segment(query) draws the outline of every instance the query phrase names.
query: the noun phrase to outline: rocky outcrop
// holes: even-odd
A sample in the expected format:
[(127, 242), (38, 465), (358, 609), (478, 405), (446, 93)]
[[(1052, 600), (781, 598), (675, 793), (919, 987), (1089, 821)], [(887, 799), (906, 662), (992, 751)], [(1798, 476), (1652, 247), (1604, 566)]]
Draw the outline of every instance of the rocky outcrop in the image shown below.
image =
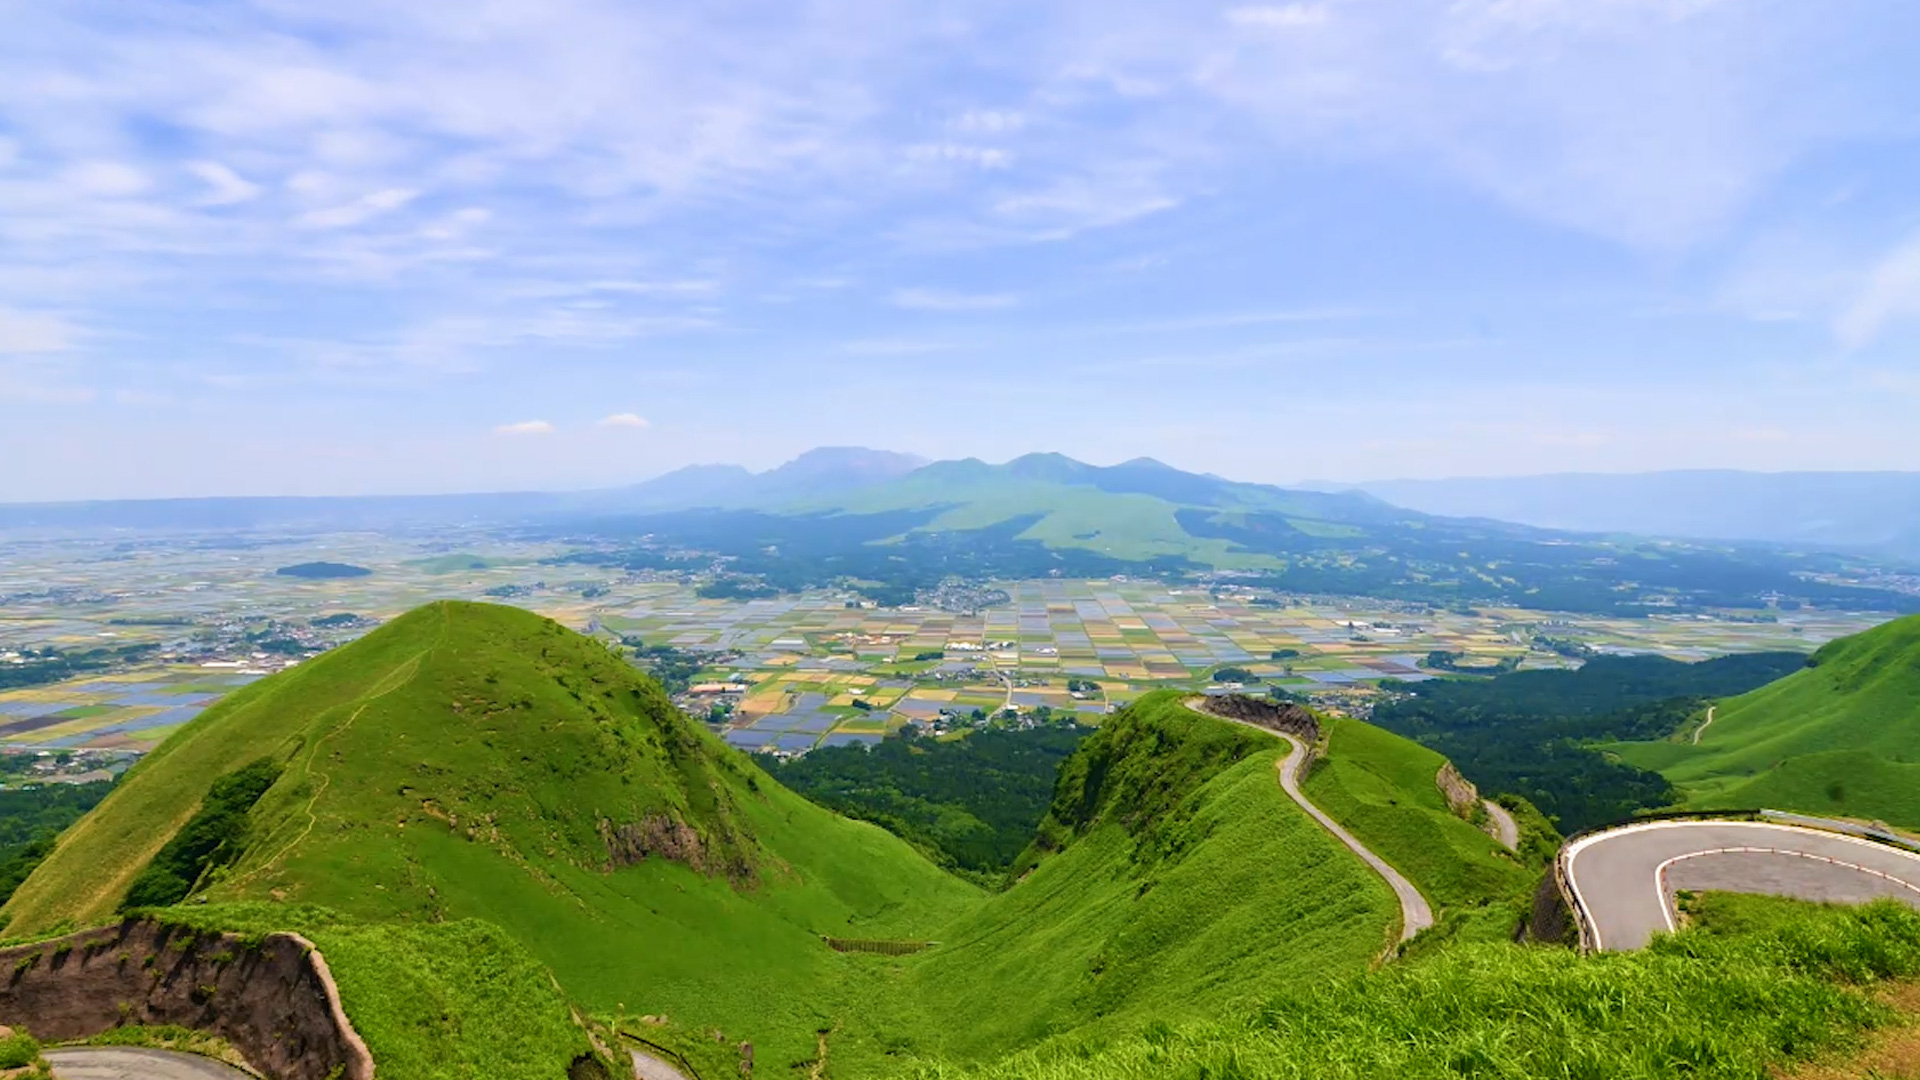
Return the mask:
[(1197, 705), (1200, 710), (1221, 718), (1243, 722), (1294, 736), (1311, 747), (1319, 741), (1321, 733), (1318, 721), (1310, 711), (1293, 703), (1271, 701), (1238, 694), (1202, 698)]
[(1556, 864), (1548, 870), (1536, 890), (1529, 913), (1518, 934), (1519, 940), (1540, 944), (1575, 946), (1580, 942), (1575, 913), (1568, 903)]
[(369, 1051), (346, 1017), (325, 960), (309, 941), (293, 934), (271, 934), (257, 941), (137, 919), (58, 939), (0, 950), (0, 1022), (25, 1028), (43, 1040), (82, 1039), (125, 1025), (176, 1025), (217, 1034), (233, 1045), (256, 1070), (275, 1080), (372, 1080), (375, 1068)]
[(653, 814), (633, 823), (617, 825), (601, 818), (598, 827), (613, 866), (631, 866), (652, 857), (680, 863), (704, 875), (724, 877), (737, 886), (751, 885), (756, 879), (756, 867), (734, 844), (709, 845), (694, 827), (675, 817), (663, 814)]
[(1475, 821), (1485, 815), (1477, 788), (1469, 781), (1449, 761), (1443, 763), (1436, 775), (1436, 785), (1446, 801), (1450, 811), (1457, 816), (1469, 821)]

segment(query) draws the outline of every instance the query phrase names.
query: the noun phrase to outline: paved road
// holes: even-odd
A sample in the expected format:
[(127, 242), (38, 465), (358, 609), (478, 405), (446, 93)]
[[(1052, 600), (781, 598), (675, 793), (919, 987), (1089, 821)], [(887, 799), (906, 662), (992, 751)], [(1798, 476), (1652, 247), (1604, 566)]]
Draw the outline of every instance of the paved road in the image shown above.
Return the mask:
[(1681, 821), (1636, 825), (1584, 837), (1570, 845), (1561, 855), (1566, 880), (1586, 915), (1587, 944), (1596, 949), (1629, 950), (1645, 946), (1656, 933), (1674, 930), (1673, 894), (1679, 890), (1716, 890), (1772, 894), (1812, 900), (1858, 903), (1889, 896), (1920, 907), (1920, 856), (1881, 844), (1819, 830), (1761, 822)]
[(89, 1048), (48, 1049), (44, 1054), (58, 1080), (254, 1080), (251, 1074), (214, 1060), (196, 1055), (144, 1048)]
[(636, 1049), (630, 1051), (637, 1080), (690, 1080), (677, 1067), (663, 1059), (648, 1053)]
[(1482, 803), (1494, 827), (1495, 838), (1510, 851), (1516, 851), (1520, 838), (1518, 823), (1509, 811), (1491, 799), (1485, 799)]
[(1306, 747), (1296, 738), (1258, 725), (1215, 715), (1196, 708), (1189, 702), (1190, 709), (1212, 719), (1239, 724), (1283, 740), (1290, 746), (1290, 753), (1277, 765), (1278, 779), (1281, 787), (1290, 798), (1380, 875), (1395, 893), (1401, 908), (1401, 941), (1408, 940), (1434, 924), (1431, 906), (1408, 879), (1363, 845), (1350, 833), (1306, 798), (1299, 787), (1297, 774), (1306, 752)]

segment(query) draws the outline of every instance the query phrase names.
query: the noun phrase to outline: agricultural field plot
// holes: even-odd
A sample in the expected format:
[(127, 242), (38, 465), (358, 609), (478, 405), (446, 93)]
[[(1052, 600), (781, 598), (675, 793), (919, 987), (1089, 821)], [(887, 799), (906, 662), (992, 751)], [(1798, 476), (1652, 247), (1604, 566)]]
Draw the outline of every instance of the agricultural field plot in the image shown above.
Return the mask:
[(146, 751), (232, 689), (264, 677), (267, 671), (227, 668), (212, 670), (196, 667), (172, 666), (115, 672), (43, 687), (0, 692), (0, 750), (107, 750)]
[[(1811, 647), (1884, 621), (1875, 614), (1802, 610), (1740, 615), (1611, 619), (1510, 609), (1452, 611), (1382, 600), (1282, 596), (1234, 587), (1119, 579), (994, 582), (1008, 601), (973, 613), (922, 607), (875, 608), (853, 591), (823, 589), (756, 600), (701, 597), (702, 573), (625, 570), (570, 562), (566, 545), (453, 528), (405, 534), (15, 539), (0, 547), (0, 665), (39, 650), (106, 658), (63, 682), (0, 691), (0, 746), (147, 748), (242, 680), (290, 665), (431, 599), (469, 599), (525, 606), (604, 639), (711, 658), (696, 680), (743, 686), (719, 730), (737, 746), (796, 752), (826, 743), (870, 742), (906, 724), (964, 723), (976, 713), (1046, 710), (1088, 722), (1158, 686), (1209, 687), (1220, 668), (1237, 668), (1328, 705), (1368, 694), (1383, 679), (1427, 679), (1429, 653), (1453, 653), (1463, 667), (1572, 665), (1593, 652), (1656, 653), (1689, 660), (1728, 652)], [(352, 576), (308, 578), (280, 571), (315, 564), (349, 566)]]

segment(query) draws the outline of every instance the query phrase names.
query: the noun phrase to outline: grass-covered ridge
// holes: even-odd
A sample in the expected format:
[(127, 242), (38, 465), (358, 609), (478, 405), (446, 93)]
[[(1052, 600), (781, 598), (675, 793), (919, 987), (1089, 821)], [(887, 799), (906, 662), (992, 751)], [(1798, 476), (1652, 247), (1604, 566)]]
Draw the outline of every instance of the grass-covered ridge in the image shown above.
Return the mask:
[(1630, 763), (1658, 770), (1680, 788), (1689, 806), (1761, 806), (1880, 819), (1907, 826), (1920, 826), (1920, 616), (1911, 616), (1829, 643), (1812, 656), (1807, 668), (1753, 691), (1719, 703), (1697, 746), (1688, 740), (1620, 745), (1613, 748)]
[(1024, 880), (943, 931), (945, 945), (910, 964), (902, 989), (926, 1011), (914, 1049), (922, 1054), (976, 1060), (1070, 1032), (1125, 1033), (1168, 1018), (1197, 1018), (1245, 1004), (1280, 986), (1308, 984), (1363, 969), (1388, 943), (1398, 910), (1385, 884), (1291, 802), (1278, 786), (1275, 766), (1286, 750), (1276, 738), (1189, 711), (1176, 691), (1149, 695), (1101, 725), (1063, 769), (1051, 812)]
[[(1335, 718), (1325, 724), (1326, 749), (1302, 787), (1304, 795), (1350, 830), (1360, 841), (1411, 880), (1434, 909), (1438, 931), (1491, 941), (1512, 936), (1545, 862), (1508, 852), (1487, 832), (1451, 811), (1434, 778), (1447, 759), (1421, 745), (1355, 719)], [(1542, 851), (1543, 845), (1523, 845), (1523, 850)]]
[(1804, 912), (1758, 934), (1681, 934), (1640, 952), (1583, 957), (1567, 950), (1486, 943), (1462, 945), (1306, 992), (1279, 995), (1226, 1021), (1154, 1025), (1137, 1035), (1109, 1041), (1064, 1040), (981, 1068), (932, 1066), (911, 1074), (918, 1080), (1215, 1080), (1220, 1077), (1289, 1080), (1467, 1080), (1551, 1077), (1662, 1080), (1676, 1076), (1736, 1080), (1775, 1075), (1779, 1066), (1856, 1043), (1862, 1033), (1896, 1018), (1868, 992), (1887, 980), (1920, 977), (1920, 913), (1889, 901), (1868, 908)]
[[(1150, 694), (1109, 719), (1062, 766), (1042, 828), (1008, 889), (990, 894), (944, 872), (898, 837), (808, 803), (676, 712), (654, 681), (604, 645), (514, 608), (440, 603), (230, 698), (170, 739), (71, 831), (1, 914), (12, 936), (112, 918), (133, 881), (159, 860), (193, 895), (157, 917), (238, 933), (295, 930), (319, 943), (385, 1076), (550, 1078), (593, 1046), (580, 1017), (612, 1021), (684, 1050), (706, 1077), (737, 1075), (739, 1042), (753, 1044), (756, 1076), (886, 1077), (1655, 1076), (1698, 1065), (1697, 1075), (1756, 1076), (1785, 1057), (1836, 1043), (1881, 1015), (1840, 980), (1920, 973), (1920, 918), (1902, 911), (1817, 912), (1759, 932), (1689, 935), (1638, 956), (1596, 958), (1492, 942), (1539, 868), (1449, 812), (1435, 784), (1439, 755), (1360, 722), (1334, 721), (1307, 793), (1428, 892), (1448, 929), (1371, 973), (1394, 939), (1397, 905), (1382, 881), (1287, 798), (1275, 774), (1286, 745), (1271, 735), (1193, 712), (1176, 692)], [(937, 942), (912, 956), (836, 953), (822, 937)]]
[[(463, 920), (496, 928), (554, 974), (568, 997), (590, 1012), (666, 1015), (678, 1031), (717, 1028), (778, 1060), (811, 1057), (817, 1027), (833, 1021), (859, 961), (825, 949), (820, 936), (926, 938), (980, 895), (877, 826), (845, 820), (794, 795), (676, 711), (656, 683), (600, 643), (514, 607), (447, 603), (416, 610), (352, 644), (232, 695), (148, 756), (93, 813), (74, 827), (3, 911), (9, 936), (109, 920), (135, 878), (201, 809), (217, 780), (263, 757), (279, 765), (278, 778), (250, 809), (237, 856), (205, 874), (198, 891), (216, 905), (250, 901), (295, 913), (307, 904), (329, 909), (343, 942), (428, 933)], [(351, 958), (338, 973), (344, 984), (355, 976)]]

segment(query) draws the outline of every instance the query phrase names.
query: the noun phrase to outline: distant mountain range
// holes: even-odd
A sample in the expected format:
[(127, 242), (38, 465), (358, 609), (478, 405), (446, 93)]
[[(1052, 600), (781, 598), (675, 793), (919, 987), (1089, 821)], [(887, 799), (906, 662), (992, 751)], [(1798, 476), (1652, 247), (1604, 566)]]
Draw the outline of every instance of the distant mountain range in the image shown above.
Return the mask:
[(816, 448), (777, 468), (759, 473), (731, 464), (692, 465), (631, 486), (575, 492), (515, 492), (405, 496), (281, 497), (227, 497), (0, 504), (0, 529), (240, 530), (266, 528), (348, 529), (459, 523), (497, 524), (696, 508), (774, 507), (881, 483), (926, 465), (925, 459), (886, 450)]
[[(1757, 539), (1793, 542), (1795, 550), (1644, 540), (1644, 536), (1703, 531), (1708, 515), (1683, 516), (1678, 495), (1666, 517), (1641, 506), (1642, 517), (1623, 521), (1634, 501), (1620, 494), (1617, 511), (1563, 504), (1583, 527), (1508, 523), (1476, 503), (1446, 515), (1398, 506), (1368, 491), (1291, 489), (1186, 472), (1147, 458), (1097, 467), (1054, 453), (1029, 454), (998, 465), (973, 459), (933, 462), (882, 450), (819, 448), (765, 473), (728, 465), (695, 466), (627, 487), (579, 492), (322, 499), (204, 499), (0, 506), (0, 529), (373, 529), (456, 524), (511, 526), (596, 546), (631, 569), (667, 567), (676, 549), (726, 556), (740, 580), (723, 584), (748, 592), (860, 580), (876, 599), (902, 604), (947, 577), (1014, 578), (1233, 571), (1270, 586), (1303, 592), (1356, 594), (1441, 604), (1490, 604), (1623, 614), (1794, 603), (1893, 610), (1920, 610), (1920, 598), (1877, 587), (1860, 588), (1861, 556), (1821, 554), (1819, 549), (1886, 547), (1906, 535), (1892, 527), (1858, 535), (1810, 510)], [(1851, 505), (1865, 528), (1867, 495), (1830, 495), (1795, 506)], [(1541, 502), (1514, 501), (1510, 507), (1539, 520)], [(1730, 523), (1711, 535), (1735, 535), (1745, 526)], [(1770, 523), (1757, 509), (1746, 520)]]
[(1920, 472), (1802, 472), (1768, 473), (1715, 470), (1692, 470), (1628, 474), (1556, 474), (1518, 477), (1380, 481), (1351, 485), (1310, 485), (1325, 490), (1361, 490), (1401, 506), (1443, 516), (1487, 518), (1574, 531), (1766, 542), (1839, 550), (1872, 550), (1920, 559)]
[(854, 447), (824, 447), (811, 450), (774, 469), (757, 474), (739, 465), (696, 465), (679, 469), (638, 484), (602, 493), (596, 504), (625, 509), (680, 509), (698, 507), (777, 506), (875, 485), (910, 473), (928, 464), (926, 459), (908, 454)]

